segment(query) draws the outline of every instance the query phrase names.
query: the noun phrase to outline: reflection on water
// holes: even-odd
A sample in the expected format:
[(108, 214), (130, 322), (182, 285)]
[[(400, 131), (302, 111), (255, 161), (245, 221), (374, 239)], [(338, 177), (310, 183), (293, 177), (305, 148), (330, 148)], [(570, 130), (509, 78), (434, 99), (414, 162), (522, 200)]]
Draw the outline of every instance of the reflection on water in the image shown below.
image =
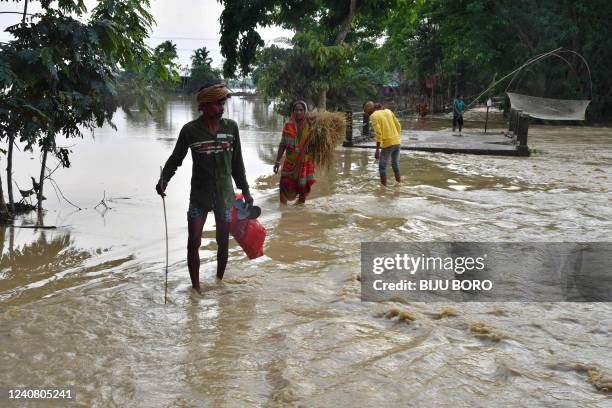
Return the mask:
[[(536, 152), (531, 158), (471, 156), (402, 152), (400, 164), (403, 183), (380, 187), (372, 150), (338, 148), (333, 167), (317, 171), (317, 181), (306, 205), (281, 207), (278, 202), (278, 176), (271, 173), (283, 120), (261, 101), (233, 97), (227, 104), (226, 115), (239, 123), (248, 178), (268, 232), (263, 258), (250, 262), (233, 240), (225, 281), (215, 281), (215, 249), (212, 219), (205, 227), (201, 251), (203, 297), (191, 294), (186, 264), (186, 215), (191, 165), (189, 154), (169, 185), (165, 201), (169, 234), (168, 305), (164, 306), (165, 240), (162, 202), (153, 189), (162, 164), (170, 154), (182, 125), (197, 116), (195, 104), (188, 98), (171, 99), (164, 113), (154, 118), (117, 116), (117, 132), (105, 127), (74, 145), (73, 166), (54, 175), (66, 196), (82, 206), (81, 212), (54, 198), (48, 199), (45, 224), (59, 227), (55, 230), (0, 228), (0, 342), (0, 384), (75, 386), (80, 406), (405, 406), (408, 395), (413, 406), (490, 405), (490, 395), (496, 395), (499, 405), (552, 406), (604, 406), (609, 398), (604, 389), (610, 375), (609, 339), (612, 328), (612, 307), (608, 304), (488, 304), (364, 303), (360, 301), (360, 242), (371, 241), (606, 241), (612, 229), (611, 197), (612, 133), (608, 128), (532, 126), (529, 139)], [(423, 131), (449, 128), (446, 117), (404, 121), (405, 128)], [(14, 164), (24, 184), (38, 170), (38, 163), (25, 154)], [(102, 213), (93, 208), (105, 196), (112, 208)]]
[(152, 111), (151, 114), (134, 108), (125, 115), (125, 119), (127, 123), (132, 131), (153, 126), (157, 132), (178, 133), (180, 126), (176, 124), (185, 123), (198, 115), (197, 106), (189, 97), (178, 97), (167, 104), (164, 109)]
[[(69, 233), (52, 236), (44, 231), (37, 234), (32, 242), (21, 246), (14, 247), (14, 228), (9, 228), (10, 238), (5, 252), (5, 245), (6, 227), (0, 227), (0, 247), (2, 251), (0, 261), (1, 278), (0, 283), (0, 293), (4, 301), (20, 295), (24, 291), (30, 289), (38, 289), (38, 294), (34, 297), (38, 297), (42, 295), (52, 293), (62, 287), (69, 287), (63, 279), (59, 279), (58, 282), (52, 282), (57, 278), (57, 274), (80, 265), (91, 255), (87, 252), (80, 250), (72, 246), (71, 238)], [(39, 289), (50, 283), (54, 288)]]
[(283, 118), (275, 113), (273, 104), (266, 105), (258, 100), (251, 97), (231, 97), (226, 104), (226, 115), (236, 121), (240, 129), (269, 131), (272, 129), (278, 129), (282, 128)]
[(262, 161), (271, 166), (275, 163), (278, 150), (278, 146), (273, 144), (257, 144), (256, 149), (257, 147), (257, 153), (261, 161)]

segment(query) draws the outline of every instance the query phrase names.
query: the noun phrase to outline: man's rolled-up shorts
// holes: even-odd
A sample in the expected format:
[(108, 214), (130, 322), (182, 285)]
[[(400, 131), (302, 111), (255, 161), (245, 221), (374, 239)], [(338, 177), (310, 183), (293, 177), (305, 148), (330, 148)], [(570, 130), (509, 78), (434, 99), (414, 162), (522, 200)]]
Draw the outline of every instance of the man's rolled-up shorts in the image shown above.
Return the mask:
[(232, 214), (231, 207), (224, 212), (218, 202), (217, 198), (214, 193), (212, 199), (213, 204), (213, 208), (203, 208), (199, 206), (194, 203), (190, 202), (189, 207), (187, 214), (188, 220), (201, 216), (208, 213), (211, 209), (214, 213), (216, 222), (220, 222), (220, 220), (227, 222), (231, 222), (232, 218)]

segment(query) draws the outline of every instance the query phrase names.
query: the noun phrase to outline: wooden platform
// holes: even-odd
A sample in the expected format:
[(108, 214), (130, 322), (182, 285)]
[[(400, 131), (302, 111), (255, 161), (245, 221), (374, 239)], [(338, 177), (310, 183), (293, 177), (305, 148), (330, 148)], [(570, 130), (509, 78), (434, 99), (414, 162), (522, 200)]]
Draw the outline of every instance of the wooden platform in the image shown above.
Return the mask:
[[(529, 156), (530, 153), (527, 147), (521, 147), (512, 143), (511, 139), (499, 133), (490, 133), (465, 131), (460, 134), (447, 131), (409, 131), (401, 131), (401, 150), (407, 150), (433, 152), (484, 155), (521, 156)], [(352, 142), (346, 141), (343, 146), (361, 148), (375, 148), (376, 144), (373, 139), (357, 139)]]

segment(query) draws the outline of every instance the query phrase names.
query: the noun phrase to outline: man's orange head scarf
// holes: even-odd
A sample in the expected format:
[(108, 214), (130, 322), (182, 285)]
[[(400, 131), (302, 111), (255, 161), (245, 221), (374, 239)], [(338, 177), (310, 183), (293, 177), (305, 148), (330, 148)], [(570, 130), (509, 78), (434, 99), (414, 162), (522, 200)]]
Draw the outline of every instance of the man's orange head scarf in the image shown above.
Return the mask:
[(218, 83), (220, 84), (215, 84), (202, 89), (197, 93), (197, 100), (199, 106), (205, 103), (210, 103), (219, 101), (224, 100), (231, 96), (228, 87), (223, 83)]

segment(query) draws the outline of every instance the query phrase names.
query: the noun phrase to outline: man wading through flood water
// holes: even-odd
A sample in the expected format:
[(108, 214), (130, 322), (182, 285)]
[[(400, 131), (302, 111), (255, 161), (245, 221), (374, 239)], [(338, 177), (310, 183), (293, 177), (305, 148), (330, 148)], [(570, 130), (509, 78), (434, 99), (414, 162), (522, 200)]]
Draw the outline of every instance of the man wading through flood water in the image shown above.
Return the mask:
[(387, 186), (387, 164), (390, 157), (396, 182), (400, 184), (401, 178), (399, 165), (400, 151), (400, 145), (401, 141), (400, 136), (401, 126), (396, 116), (390, 109), (385, 109), (380, 103), (376, 103), (369, 101), (364, 104), (363, 109), (364, 114), (369, 120), (375, 132), (376, 146), (375, 155), (375, 159), (379, 160), (379, 169), (380, 181), (383, 186)]
[(228, 245), (232, 204), (235, 198), (232, 181), (232, 177), (241, 190), (245, 200), (250, 205), (254, 204), (246, 178), (237, 124), (232, 120), (222, 118), (225, 103), (230, 94), (225, 84), (206, 84), (197, 94), (198, 110), (203, 113), (200, 117), (184, 125), (180, 132), (175, 148), (166, 163), (156, 187), (157, 193), (165, 197), (165, 190), (169, 181), (181, 164), (190, 147), (193, 161), (189, 209), (187, 215), (188, 223), (187, 262), (193, 290), (201, 293), (199, 279), (201, 235), (209, 210), (214, 212), (216, 226), (217, 258), (217, 278), (222, 280), (228, 259)]

